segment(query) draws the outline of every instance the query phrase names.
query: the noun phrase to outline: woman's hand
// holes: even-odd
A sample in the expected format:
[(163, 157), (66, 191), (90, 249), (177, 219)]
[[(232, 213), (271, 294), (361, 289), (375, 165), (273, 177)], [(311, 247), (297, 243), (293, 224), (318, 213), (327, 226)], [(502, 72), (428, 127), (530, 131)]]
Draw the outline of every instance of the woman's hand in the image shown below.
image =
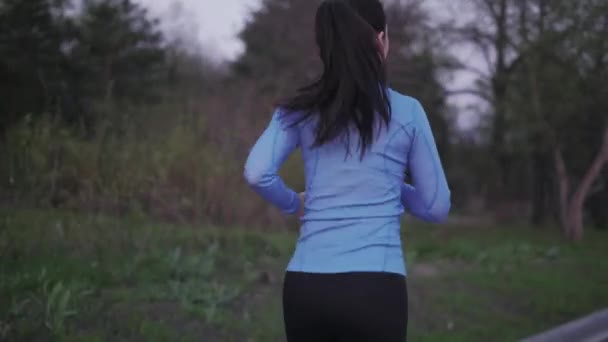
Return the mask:
[(304, 214), (304, 207), (306, 195), (306, 192), (303, 192), (298, 194), (300, 201), (300, 206), (298, 212), (298, 217), (301, 218)]

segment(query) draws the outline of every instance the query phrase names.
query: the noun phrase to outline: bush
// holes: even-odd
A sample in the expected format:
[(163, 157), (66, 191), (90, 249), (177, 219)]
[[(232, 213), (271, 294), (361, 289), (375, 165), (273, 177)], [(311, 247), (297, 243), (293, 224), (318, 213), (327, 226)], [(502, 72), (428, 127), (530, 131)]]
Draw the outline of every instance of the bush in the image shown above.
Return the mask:
[[(186, 109), (183, 105), (169, 102), (149, 108), (105, 108), (107, 119), (98, 123), (91, 137), (87, 137), (52, 116), (28, 116), (8, 131), (6, 150), (0, 158), (1, 188), (8, 196), (9, 202), (42, 207), (55, 207), (123, 215), (146, 215), (178, 222), (202, 222), (226, 225), (275, 225), (283, 221), (277, 212), (260, 201), (243, 182), (242, 169), (246, 152), (262, 125), (250, 125), (247, 130), (239, 129), (237, 124), (226, 125), (231, 119), (226, 115), (236, 115), (235, 119), (243, 121), (224, 101), (209, 101), (195, 109)], [(287, 167), (287, 178), (297, 174), (298, 164), (291, 161)], [(207, 118), (223, 117), (224, 122), (209, 122)]]

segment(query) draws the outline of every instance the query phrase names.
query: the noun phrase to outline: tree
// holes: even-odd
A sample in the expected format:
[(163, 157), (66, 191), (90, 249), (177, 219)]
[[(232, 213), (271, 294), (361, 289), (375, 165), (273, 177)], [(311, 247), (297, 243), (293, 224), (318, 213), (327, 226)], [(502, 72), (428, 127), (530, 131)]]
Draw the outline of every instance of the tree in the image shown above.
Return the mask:
[(0, 137), (4, 135), (5, 130), (24, 115), (55, 111), (57, 106), (61, 105), (61, 100), (65, 87), (64, 79), (66, 63), (66, 59), (61, 50), (64, 41), (62, 25), (65, 19), (62, 14), (65, 5), (63, 1), (41, 0), (24, 1), (20, 0), (2, 0), (0, 8), (0, 92), (2, 96), (0, 103)]
[(453, 44), (470, 44), (484, 60), (485, 66), (474, 66), (462, 61), (461, 67), (477, 76), (477, 88), (472, 89), (458, 90), (458, 92), (474, 94), (484, 101), (490, 104), (492, 114), (491, 118), (489, 141), (490, 154), (494, 156), (496, 163), (496, 183), (492, 187), (491, 193), (496, 194), (491, 200), (498, 203), (499, 199), (498, 195), (503, 195), (510, 186), (511, 178), (510, 174), (512, 158), (507, 147), (508, 122), (507, 117), (508, 104), (506, 98), (508, 87), (508, 80), (514, 66), (517, 62), (517, 53), (514, 49), (510, 37), (513, 25), (512, 6), (513, 0), (474, 0), (460, 5), (471, 7), (475, 15), (471, 16), (471, 20), (464, 23), (448, 22), (440, 26), (442, 30)]
[(163, 39), (158, 27), (158, 21), (149, 18), (147, 11), (130, 0), (86, 0), (81, 14), (75, 20), (75, 40), (68, 53), (76, 75), (76, 80), (88, 98), (97, 99), (102, 98), (115, 100), (144, 101), (150, 99), (161, 80), (166, 80), (165, 50), (163, 44)]
[(246, 47), (246, 52), (234, 63), (233, 68), (238, 78), (255, 79), (259, 90), (265, 93), (270, 93), (272, 97), (282, 97), (293, 92), (295, 86), (299, 85), (311, 80), (316, 76), (320, 66), (314, 39), (314, 19), (316, 7), (321, 1), (293, 0), (266, 0), (240, 35)]
[(94, 120), (92, 113), (92, 104), (102, 99), (111, 99), (117, 101), (139, 102), (153, 98), (160, 82), (166, 80), (165, 50), (157, 21), (150, 19), (144, 9), (129, 0), (86, 0), (82, 12), (66, 15), (67, 0), (4, 0), (0, 9), (0, 90), (4, 100), (0, 102), (0, 134), (26, 114), (39, 115), (45, 113), (57, 116), (70, 123), (80, 123), (85, 117), (89, 127)]
[(608, 45), (608, 7), (604, 4), (590, 0), (575, 3), (554, 1), (550, 3), (540, 0), (519, 5), (520, 49), (521, 64), (519, 74), (513, 80), (515, 86), (513, 92), (517, 94), (520, 105), (517, 110), (529, 113), (526, 125), (518, 128), (527, 132), (538, 153), (551, 152), (558, 185), (560, 217), (566, 236), (575, 240), (583, 238), (584, 206), (603, 167), (608, 161), (608, 117), (605, 112)]
[[(559, 214), (569, 237), (576, 239), (582, 236), (583, 204), (593, 181), (598, 177), (603, 162), (602, 137), (606, 114), (598, 112), (600, 100), (605, 98), (605, 45), (607, 11), (605, 2), (589, 0), (575, 2), (538, 0), (521, 1), (505, 0), (476, 0), (471, 2), (476, 15), (466, 24), (447, 23), (444, 31), (455, 35), (457, 41), (464, 41), (475, 47), (487, 62), (489, 72), (466, 63), (462, 66), (479, 76), (478, 84), (481, 88), (465, 90), (489, 102), (492, 113), (490, 148), (497, 161), (499, 186), (494, 189), (496, 196), (490, 199), (495, 202), (498, 197), (510, 197), (506, 189), (516, 189), (517, 198), (530, 199), (526, 184), (532, 185), (532, 221), (542, 223), (548, 198), (559, 192), (561, 201), (556, 201)], [(531, 170), (531, 177), (517, 170)], [(573, 182), (580, 183), (575, 189), (570, 188)], [(555, 192), (550, 184), (555, 184), (559, 191)]]

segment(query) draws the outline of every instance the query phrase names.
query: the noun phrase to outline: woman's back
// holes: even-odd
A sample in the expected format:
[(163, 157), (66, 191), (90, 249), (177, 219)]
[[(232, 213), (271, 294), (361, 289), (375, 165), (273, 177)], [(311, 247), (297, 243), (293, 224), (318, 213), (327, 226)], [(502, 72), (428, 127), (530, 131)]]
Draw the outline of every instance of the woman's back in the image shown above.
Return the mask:
[[(359, 158), (357, 131), (351, 131), (350, 151), (346, 151), (346, 142), (338, 139), (319, 147), (314, 147), (314, 123), (301, 125), (298, 129), (301, 150), (304, 159), (306, 182), (306, 197), (305, 212), (303, 222), (319, 220), (389, 217), (400, 216), (403, 212), (401, 201), (401, 186), (404, 182), (404, 175), (409, 166), (408, 156), (415, 142), (414, 137), (427, 125), (426, 116), (417, 100), (390, 90), (393, 115), (388, 127), (382, 125), (377, 129), (378, 135), (364, 156)], [(436, 181), (434, 192), (448, 189), (439, 187), (442, 178), (434, 173), (442, 171), (438, 158), (429, 158), (426, 162), (417, 161), (415, 167), (424, 168), (425, 176)], [(434, 139), (428, 132), (424, 139)], [(431, 150), (428, 157), (435, 157)]]
[[(321, 273), (329, 273), (359, 271), (381, 271), (405, 274), (400, 237), (400, 217), (405, 208), (420, 218), (430, 221), (443, 221), (450, 207), (450, 195), (426, 115), (417, 100), (389, 90), (393, 116), (387, 126), (379, 124), (375, 140), (366, 153), (360, 156), (356, 129), (350, 132), (350, 139), (336, 139), (321, 146), (314, 146), (316, 125), (314, 120), (304, 121), (295, 126), (289, 122), (290, 113), (277, 111), (272, 122), (252, 150), (246, 166), (246, 177), (256, 191), (287, 213), (291, 213), (296, 210), (297, 196), (288, 190), (277, 175), (280, 165), (295, 148), (301, 148), (304, 161), (306, 181), (306, 196), (300, 238), (288, 270)], [(410, 172), (414, 181), (413, 187), (404, 183), (404, 173)]]

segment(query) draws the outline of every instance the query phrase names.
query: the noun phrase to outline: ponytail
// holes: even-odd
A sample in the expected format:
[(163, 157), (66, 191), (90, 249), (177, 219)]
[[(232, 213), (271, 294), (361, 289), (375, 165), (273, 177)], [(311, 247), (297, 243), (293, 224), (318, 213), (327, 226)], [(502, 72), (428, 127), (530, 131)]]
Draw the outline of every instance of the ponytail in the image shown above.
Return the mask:
[(374, 129), (379, 118), (388, 126), (391, 116), (390, 105), (387, 91), (386, 70), (377, 35), (385, 30), (386, 20), (382, 6), (378, 0), (326, 0), (321, 3), (316, 13), (316, 41), (319, 48), (319, 54), (324, 66), (322, 74), (317, 81), (298, 90), (298, 94), (281, 105), (287, 115), (299, 114), (297, 123), (313, 116), (316, 118), (315, 147), (344, 136), (349, 140), (349, 131), (352, 126), (359, 132), (359, 147), (362, 158), (375, 139)]

